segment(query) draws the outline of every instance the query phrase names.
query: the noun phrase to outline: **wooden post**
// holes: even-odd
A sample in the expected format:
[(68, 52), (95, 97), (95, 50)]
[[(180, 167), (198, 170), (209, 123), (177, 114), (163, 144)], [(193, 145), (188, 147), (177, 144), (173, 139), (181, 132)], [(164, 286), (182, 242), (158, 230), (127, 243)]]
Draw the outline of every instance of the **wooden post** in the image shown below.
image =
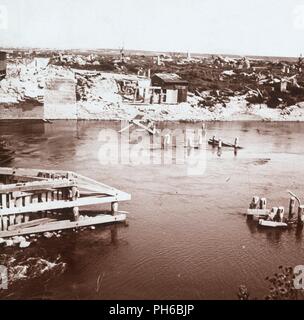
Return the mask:
[[(72, 190), (72, 201), (74, 201), (78, 199), (79, 197), (79, 192), (77, 187), (72, 187), (71, 192)], [(78, 221), (79, 219), (79, 207), (74, 207), (73, 209), (74, 221)]]
[(239, 144), (239, 138), (237, 137), (236, 136), (234, 144), (234, 148), (238, 148)]
[(74, 221), (78, 221), (79, 219), (79, 207), (74, 207), (73, 210)]
[[(3, 231), (7, 231), (8, 229), (8, 220), (9, 220), (8, 216), (2, 216), (2, 227)], [(7, 194), (1, 194), (1, 199), (2, 209), (6, 209), (8, 207), (7, 204)]]
[(1, 203), (2, 209), (8, 208), (7, 207), (7, 195), (5, 194), (1, 194)]
[(47, 200), (48, 202), (53, 201), (53, 195), (52, 191), (48, 191), (47, 194)]
[(249, 208), (252, 209), (257, 209), (258, 207), (258, 206), (260, 199), (258, 196), (254, 196), (251, 203)]
[(9, 220), (8, 216), (4, 215), (2, 217), (2, 225), (3, 231), (7, 231), (8, 229), (8, 220)]
[(271, 210), (270, 215), (269, 213), (269, 218), (272, 220), (274, 220), (277, 214), (278, 210), (278, 208), (277, 207), (273, 207)]
[(187, 140), (187, 147), (189, 148), (193, 148), (193, 142), (191, 137), (190, 136)]
[[(25, 197), (24, 198), (24, 205), (25, 207), (29, 204), (31, 203), (31, 196), (27, 196)], [(25, 224), (27, 221), (28, 223), (30, 219), (30, 215), (29, 213), (25, 213), (24, 216), (24, 220)]]
[(167, 149), (171, 142), (171, 138), (170, 134), (167, 134), (163, 136), (162, 139), (163, 143), (162, 141), (162, 147), (163, 149)]
[(46, 202), (47, 200), (47, 194), (48, 193), (44, 192), (42, 193), (41, 194), (41, 202)]
[(118, 202), (112, 202), (111, 205), (111, 214), (114, 216), (118, 211)]
[(201, 135), (199, 132), (198, 146), (198, 148), (202, 148), (203, 144), (203, 132)]
[[(23, 221), (23, 214), (17, 214), (16, 217), (16, 224), (21, 224)], [(18, 197), (20, 198), (16, 198), (16, 203), (15, 201), (16, 207), (22, 207), (22, 197)]]
[(292, 197), (290, 198), (289, 207), (289, 219), (292, 219), (295, 213), (295, 203), (296, 201), (294, 197)]
[[(14, 200), (13, 196), (11, 192), (9, 195), (9, 208), (11, 208), (15, 207), (15, 198)], [(15, 224), (15, 220), (16, 216), (14, 215), (10, 215), (9, 218), (9, 224), (10, 226)]]
[(285, 211), (284, 207), (279, 207), (278, 210), (278, 215), (281, 223), (282, 221), (283, 223), (284, 217), (284, 211)]
[(137, 99), (137, 90), (138, 90), (136, 87), (134, 94), (134, 98), (133, 102), (135, 103)]
[(267, 199), (265, 198), (261, 198), (260, 201), (260, 209), (266, 209), (267, 207)]
[(216, 138), (217, 137), (213, 136), (212, 141), (212, 145), (214, 148), (216, 144), (216, 140), (215, 142)]
[(302, 205), (298, 207), (298, 223), (299, 225), (303, 225), (304, 219), (304, 205)]
[(221, 149), (222, 147), (222, 141), (219, 137), (218, 149)]

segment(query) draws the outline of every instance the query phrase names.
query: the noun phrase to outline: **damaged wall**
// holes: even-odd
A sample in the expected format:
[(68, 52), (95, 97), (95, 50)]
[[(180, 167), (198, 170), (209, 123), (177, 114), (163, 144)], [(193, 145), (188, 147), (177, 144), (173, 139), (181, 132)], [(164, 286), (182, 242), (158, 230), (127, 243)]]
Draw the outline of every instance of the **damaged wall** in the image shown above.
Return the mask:
[(0, 51), (0, 80), (6, 76), (7, 63), (6, 52), (4, 52)]
[(47, 79), (46, 83), (44, 101), (44, 119), (77, 119), (76, 93), (76, 85), (74, 75), (73, 73), (59, 77), (51, 77)]

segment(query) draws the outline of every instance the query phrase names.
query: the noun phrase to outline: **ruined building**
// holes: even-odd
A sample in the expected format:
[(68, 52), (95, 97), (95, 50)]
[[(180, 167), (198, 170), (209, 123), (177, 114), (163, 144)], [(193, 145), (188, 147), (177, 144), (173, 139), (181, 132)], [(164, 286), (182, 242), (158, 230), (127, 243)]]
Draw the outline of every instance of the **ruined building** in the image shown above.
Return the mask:
[(0, 50), (0, 80), (2, 80), (6, 75), (7, 61), (5, 60), (7, 60), (6, 56), (6, 52), (1, 52)]

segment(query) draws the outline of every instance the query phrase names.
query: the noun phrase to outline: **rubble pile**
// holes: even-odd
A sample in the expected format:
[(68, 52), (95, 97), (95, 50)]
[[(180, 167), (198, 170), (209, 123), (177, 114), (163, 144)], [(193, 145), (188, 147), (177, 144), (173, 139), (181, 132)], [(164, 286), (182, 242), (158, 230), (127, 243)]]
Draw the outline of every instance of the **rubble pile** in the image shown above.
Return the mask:
[(20, 60), (16, 63), (8, 65), (8, 73), (7, 77), (0, 82), (0, 103), (4, 103), (10, 104), (19, 103), (21, 104), (26, 103), (30, 104), (34, 103), (37, 105), (42, 105), (43, 101), (45, 84), (45, 79), (49, 72), (48, 68), (47, 66), (48, 62), (41, 63), (41, 60)]
[[(138, 87), (146, 89), (148, 85), (139, 83), (148, 80), (154, 73), (174, 73), (189, 82), (188, 103), (175, 106), (168, 106), (164, 104), (147, 106), (143, 112), (147, 112), (151, 118), (162, 120), (182, 118), (195, 119), (207, 118), (220, 119), (230, 117), (232, 112), (279, 120), (284, 119), (301, 118), (304, 111), (304, 63), (303, 58), (293, 59), (262, 58), (201, 55), (191, 56), (191, 54), (145, 54), (135, 53), (127, 55), (122, 48), (119, 52), (112, 51), (108, 52), (100, 51), (77, 53), (70, 51), (58, 52), (22, 54), (17, 53), (8, 60), (7, 77), (0, 82), (0, 104), (43, 104), (48, 82), (51, 78), (64, 78), (67, 73), (76, 81), (77, 116), (85, 118), (112, 119), (122, 119), (131, 117), (141, 108), (140, 104), (150, 104), (143, 97), (143, 92)], [(231, 103), (237, 103), (236, 109)], [(179, 112), (180, 107), (184, 109)]]
[(105, 77), (100, 74), (76, 74), (77, 85), (76, 88), (76, 95), (77, 101), (104, 101), (112, 103), (118, 103), (123, 100), (119, 94), (119, 88), (115, 79)]

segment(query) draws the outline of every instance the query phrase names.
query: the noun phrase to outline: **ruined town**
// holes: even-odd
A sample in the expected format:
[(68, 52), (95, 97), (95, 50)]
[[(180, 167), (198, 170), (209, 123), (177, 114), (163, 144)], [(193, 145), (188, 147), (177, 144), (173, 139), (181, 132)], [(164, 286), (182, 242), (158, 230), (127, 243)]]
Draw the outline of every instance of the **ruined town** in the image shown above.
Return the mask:
[(1, 65), (0, 99), (1, 119), (61, 119), (128, 120), (140, 113), (156, 121), (213, 121), (250, 120), (281, 121), (302, 121), (304, 106), (304, 62), (302, 56), (293, 59), (283, 58), (236, 57), (216, 55), (196, 55), (189, 53), (162, 53), (128, 52), (122, 48), (121, 50), (85, 52), (34, 50), (9, 50), (0, 53)]

